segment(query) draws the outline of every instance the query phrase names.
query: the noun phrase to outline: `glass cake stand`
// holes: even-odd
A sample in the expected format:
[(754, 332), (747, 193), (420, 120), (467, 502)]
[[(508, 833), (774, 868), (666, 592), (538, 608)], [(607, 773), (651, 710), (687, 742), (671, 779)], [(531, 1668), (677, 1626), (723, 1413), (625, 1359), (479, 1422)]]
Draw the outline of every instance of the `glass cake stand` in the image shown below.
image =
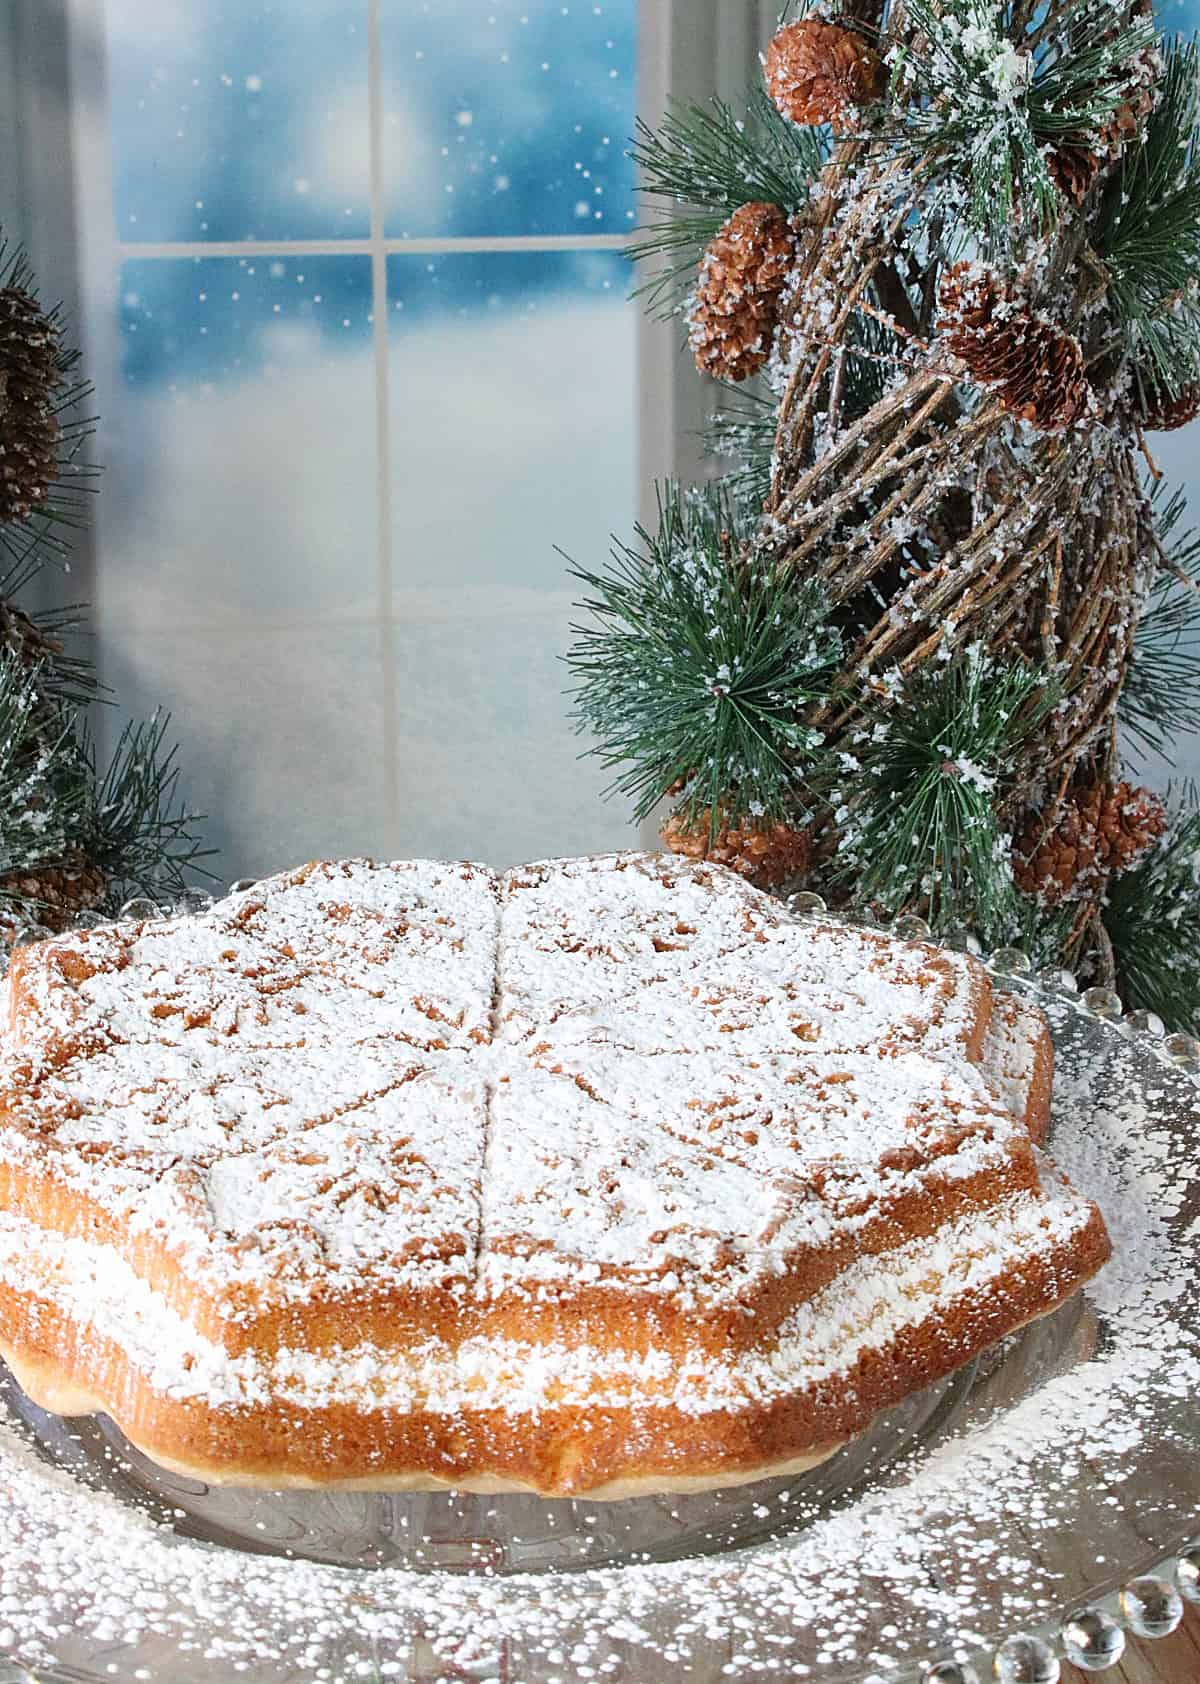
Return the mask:
[[(717, 1493), (600, 1503), (483, 1496), (222, 1490), (164, 1473), (132, 1450), (106, 1418), (64, 1421), (38, 1411), (7, 1376), (0, 1385), (0, 1658), (0, 1684), (47, 1680), (278, 1684), (341, 1680), (548, 1684), (810, 1679), (826, 1684), (1055, 1684), (1062, 1656), (1098, 1673), (1120, 1661), (1127, 1634), (1167, 1636), (1200, 1594), (1200, 1046), (1098, 989), (1081, 994), (1066, 972), (1034, 974), (1026, 956), (1009, 948), (986, 961), (1002, 984), (1034, 995), (1050, 1018), (1058, 1058), (1052, 1150), (1059, 1164), (1104, 1207), (1116, 1255), (1089, 1290), (942, 1384), (879, 1419), (869, 1433), (810, 1474)], [(792, 901), (796, 917), (827, 916), (814, 896)], [(920, 921), (902, 920), (895, 934), (922, 936)]]

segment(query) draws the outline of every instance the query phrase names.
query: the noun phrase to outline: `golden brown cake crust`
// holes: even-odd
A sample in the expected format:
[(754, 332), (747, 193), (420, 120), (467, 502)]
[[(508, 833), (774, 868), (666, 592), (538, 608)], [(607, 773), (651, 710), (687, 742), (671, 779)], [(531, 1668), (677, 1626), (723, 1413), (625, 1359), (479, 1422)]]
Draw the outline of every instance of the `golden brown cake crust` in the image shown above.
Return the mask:
[(372, 1488), (439, 1485), (462, 1489), (525, 1489), (548, 1495), (628, 1496), (636, 1490), (729, 1485), (814, 1466), (864, 1429), (876, 1413), (954, 1371), (1007, 1333), (1054, 1309), (1110, 1256), (1108, 1237), (1097, 1212), (1067, 1247), (1012, 1268), (1000, 1291), (963, 1295), (950, 1314), (939, 1311), (913, 1324), (889, 1349), (863, 1356), (833, 1394), (800, 1392), (752, 1407), (695, 1414), (660, 1402), (599, 1407), (589, 1402), (541, 1409), (533, 1431), (502, 1408), (441, 1413), (326, 1405), (297, 1412), (276, 1405), (217, 1410), (201, 1400), (164, 1398), (112, 1341), (79, 1338), (79, 1329), (49, 1301), (0, 1289), (0, 1320), (11, 1333), (0, 1350), (36, 1403), (65, 1414), (102, 1410), (116, 1419), (131, 1442), (161, 1464), (213, 1483), (257, 1484), (273, 1488), (341, 1483)]
[(974, 960), (867, 932), (796, 925), (776, 904), (719, 869), (628, 855), (523, 868), (502, 878), (473, 865), (320, 863), (263, 883), (199, 917), (89, 931), (17, 952), (10, 977), (0, 1102), (0, 1340), (37, 1394), (106, 1409), (149, 1455), (229, 1481), (481, 1484), (616, 1494), (682, 1480), (716, 1484), (818, 1459), (888, 1406), (1062, 1300), (1103, 1263), (1108, 1246), (1099, 1212), (1060, 1183), (1034, 1151), (1048, 1117), (1052, 1051), (1041, 1015), (993, 990)]

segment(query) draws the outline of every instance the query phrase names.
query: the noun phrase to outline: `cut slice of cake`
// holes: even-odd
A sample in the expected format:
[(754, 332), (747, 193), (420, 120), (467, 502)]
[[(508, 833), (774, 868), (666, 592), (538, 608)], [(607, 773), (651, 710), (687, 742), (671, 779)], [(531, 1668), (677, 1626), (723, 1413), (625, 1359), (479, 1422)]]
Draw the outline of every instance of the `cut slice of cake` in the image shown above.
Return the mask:
[(650, 856), (622, 855), (525, 867), (498, 878), (483, 867), (428, 862), (319, 864), (266, 881), (201, 915), (83, 932), (17, 951), (9, 976), (0, 1101), (0, 1344), (35, 1399), (65, 1412), (106, 1410), (151, 1457), (209, 1480), (269, 1484), (439, 1485), (606, 1495), (737, 1481), (819, 1460), (883, 1409), (1064, 1300), (1106, 1259), (1101, 1216), (1044, 1165), (1030, 1137), (1044, 1132), (1052, 1053), (1041, 1016), (1014, 997), (996, 995), (974, 959), (866, 932), (802, 924), (728, 872)]

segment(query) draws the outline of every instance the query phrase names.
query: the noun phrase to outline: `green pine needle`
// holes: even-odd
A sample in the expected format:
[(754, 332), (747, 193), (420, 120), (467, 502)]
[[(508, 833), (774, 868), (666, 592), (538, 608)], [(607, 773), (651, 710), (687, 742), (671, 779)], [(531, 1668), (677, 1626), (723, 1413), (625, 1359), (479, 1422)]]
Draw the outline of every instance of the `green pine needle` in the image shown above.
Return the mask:
[[(1177, 490), (1154, 515), (1160, 539), (1174, 570), (1161, 569), (1135, 633), (1132, 661), (1119, 702), (1119, 719), (1125, 730), (1146, 748), (1169, 760), (1178, 736), (1200, 730), (1200, 532), (1179, 530), (1186, 513), (1186, 498)], [(1152, 493), (1152, 505), (1161, 501), (1160, 481)]]
[(948, 210), (948, 226), (958, 228), (957, 247), (976, 239), (986, 260), (1009, 254), (1018, 228), (1046, 234), (1057, 225), (1063, 202), (1044, 157), (1046, 146), (1094, 134), (1128, 98), (1129, 67), (1157, 38), (1152, 22), (1141, 19), (1113, 35), (1110, 8), (1103, 0), (1080, 0), (1059, 23), (1053, 38), (1035, 47), (1026, 31), (1028, 9), (1006, 0), (910, 0), (905, 13), (916, 43), (898, 56), (892, 71), (899, 147), (930, 164)]
[(749, 512), (761, 509), (771, 490), (778, 419), (776, 402), (746, 386), (731, 389), (730, 401), (715, 414), (705, 435), (705, 447), (711, 454), (733, 460), (737, 464), (721, 479), (730, 496)]
[[(0, 651), (0, 876), (35, 875), (83, 860), (101, 868), (110, 879), (113, 910), (132, 892), (177, 899), (205, 852), (193, 832), (196, 818), (179, 803), (174, 750), (164, 750), (167, 721), (160, 717), (125, 728), (107, 770), (98, 772), (93, 741), (82, 727), (72, 698), (61, 693), (62, 679), (45, 666), (29, 669), (6, 651)], [(19, 891), (0, 889), (0, 897), (11, 903), (24, 901)]]
[(1176, 40), (1168, 45), (1160, 101), (1139, 139), (1127, 147), (1105, 197), (1093, 240), (1111, 275), (1108, 298), (1120, 324), (1125, 347), (1144, 376), (1173, 395), (1200, 376), (1200, 299), (1197, 292), (1200, 264), (1200, 50), (1195, 42)]
[(29, 669), (6, 651), (0, 651), (0, 877), (15, 873), (27, 873), (48, 862), (57, 863), (70, 855), (84, 811), (86, 792), (79, 747), (66, 713), (45, 695), (39, 669)]
[(797, 785), (813, 774), (821, 757), (822, 737), (804, 722), (806, 708), (824, 696), (841, 654), (840, 638), (825, 622), (826, 604), (816, 585), (781, 584), (768, 564), (749, 555), (734, 506), (720, 485), (686, 493), (670, 487), (660, 498), (660, 522), (655, 536), (639, 529), (640, 549), (619, 546), (606, 574), (572, 570), (590, 594), (580, 605), (593, 619), (573, 628), (576, 640), (566, 659), (578, 684), (575, 690), (577, 729), (596, 735), (595, 753), (607, 768), (621, 768), (609, 790), (631, 799), (640, 820), (678, 783), (686, 787), (681, 810), (694, 821), (707, 806), (715, 823), (717, 805), (731, 822), (751, 816), (774, 820), (796, 815)]
[(1117, 962), (1119, 992), (1128, 1006), (1156, 1012), (1172, 1030), (1200, 1032), (1200, 810), (1195, 789), (1190, 786), (1176, 804), (1170, 830), (1141, 864), (1112, 883), (1103, 919)]
[(844, 792), (838, 818), (842, 839), (839, 871), (861, 901), (881, 904), (887, 911), (919, 910), (937, 930), (968, 926), (990, 941), (1015, 927), (1020, 915), (1011, 866), (1011, 845), (996, 814), (1004, 781), (1011, 775), (1019, 745), (1052, 712), (1059, 695), (1044, 673), (1023, 664), (998, 668), (974, 645), (939, 668), (925, 669), (894, 685), (887, 705), (876, 708), (843, 764), (853, 779)]
[(799, 127), (785, 120), (761, 88), (752, 93), (744, 117), (723, 101), (714, 100), (710, 106), (676, 105), (669, 110), (657, 130), (639, 120), (637, 140), (630, 154), (641, 173), (641, 192), (667, 202), (658, 221), (648, 226), (628, 251), (633, 260), (665, 259), (660, 271), (640, 290), (650, 308), (668, 316), (676, 311), (691, 288), (704, 249), (731, 214), (749, 201), (770, 202), (792, 213), (804, 206), (828, 155), (828, 139), (821, 131)]
[(90, 738), (83, 744), (88, 763), (87, 807), (78, 838), (87, 857), (104, 869), (114, 883), (114, 897), (126, 898), (130, 892), (173, 901), (186, 891), (189, 871), (201, 870), (198, 862), (213, 852), (203, 847), (193, 829), (203, 816), (188, 811), (178, 796), (177, 748), (164, 743), (170, 717), (157, 713), (149, 720), (125, 726), (106, 770), (100, 775)]

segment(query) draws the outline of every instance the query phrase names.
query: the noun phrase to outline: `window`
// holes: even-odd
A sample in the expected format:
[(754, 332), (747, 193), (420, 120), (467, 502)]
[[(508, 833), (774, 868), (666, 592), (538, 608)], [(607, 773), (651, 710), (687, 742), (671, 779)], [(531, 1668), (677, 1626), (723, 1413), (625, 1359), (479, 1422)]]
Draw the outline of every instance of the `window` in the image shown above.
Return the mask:
[(171, 708), (189, 799), (205, 811), (224, 875), (256, 874), (320, 852), (475, 854), (495, 861), (618, 845), (631, 839), (626, 812), (601, 798), (604, 771), (580, 756), (564, 692), (573, 592), (560, 547), (594, 563), (635, 518), (637, 319), (622, 249), (636, 216), (626, 144), (634, 124), (637, 23), (635, 0), (533, 5), (512, 0), (301, 0), (73, 0), (73, 104), (89, 371), (97, 383), (105, 465), (90, 592), (103, 676), (127, 712)]
[[(90, 599), (100, 668), (118, 699), (101, 732), (161, 703), (172, 710), (189, 800), (205, 811), (224, 875), (257, 873), (305, 854), (334, 851), (478, 853), (499, 861), (629, 841), (624, 810), (602, 799), (603, 770), (577, 757), (562, 666), (574, 596), (557, 545), (590, 564), (653, 503), (653, 476), (704, 472), (697, 442), (705, 399), (673, 327), (642, 322), (620, 253), (635, 212), (624, 148), (637, 104), (655, 121), (667, 96), (740, 98), (777, 17), (778, 0), (566, 0), (523, 6), (512, 0), (13, 0), (0, 13), (0, 215), (27, 242), (44, 285), (80, 322), (102, 422), (97, 455), (107, 464), (94, 537), (64, 595)], [(1154, 441), (1175, 482), (1195, 477), (1184, 437)], [(1170, 0), (1159, 16), (1187, 24), (1197, 0)]]

